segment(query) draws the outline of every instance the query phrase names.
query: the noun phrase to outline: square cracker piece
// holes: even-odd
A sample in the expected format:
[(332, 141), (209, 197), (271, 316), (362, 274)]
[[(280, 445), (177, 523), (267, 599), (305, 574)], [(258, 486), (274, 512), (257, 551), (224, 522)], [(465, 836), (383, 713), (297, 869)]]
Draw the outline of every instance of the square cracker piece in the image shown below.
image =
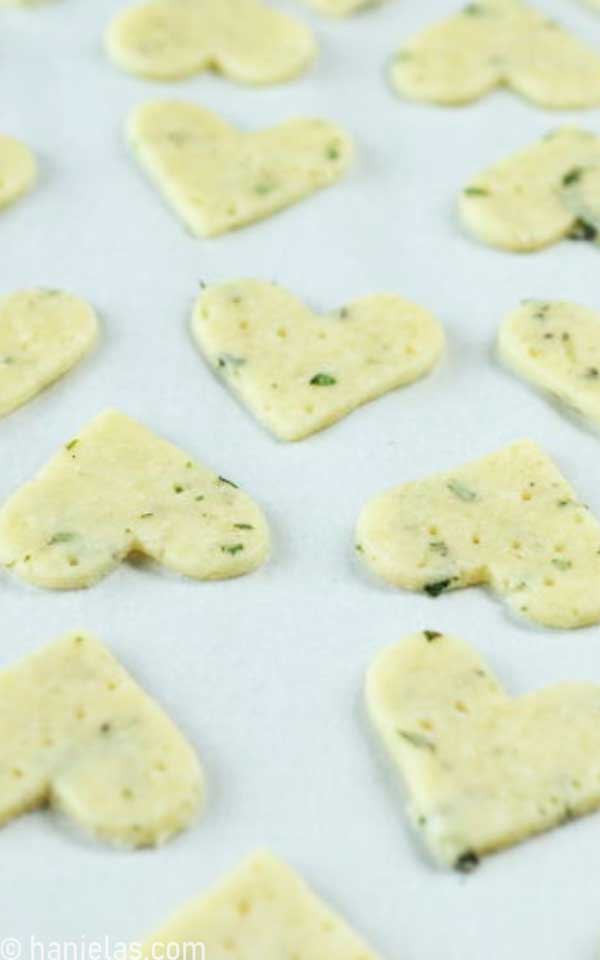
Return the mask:
[(180, 948), (177, 960), (188, 958), (194, 945), (200, 960), (203, 946), (206, 960), (330, 960), (381, 960), (346, 925), (338, 916), (331, 912), (291, 869), (266, 852), (259, 852), (249, 859), (210, 893), (185, 905), (168, 923), (142, 946), (142, 957), (149, 959), (158, 955), (159, 948)]

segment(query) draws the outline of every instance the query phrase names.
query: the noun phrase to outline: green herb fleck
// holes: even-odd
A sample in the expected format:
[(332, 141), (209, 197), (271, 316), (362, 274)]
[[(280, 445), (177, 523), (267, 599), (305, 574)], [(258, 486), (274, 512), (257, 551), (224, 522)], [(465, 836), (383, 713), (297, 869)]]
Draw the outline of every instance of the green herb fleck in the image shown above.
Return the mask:
[(79, 443), (79, 439), (78, 438), (74, 438), (69, 442), (65, 445), (66, 450), (70, 451), (74, 449), (78, 444)]
[(217, 365), (219, 369), (225, 369), (229, 368), (234, 370), (238, 369), (246, 363), (246, 359), (242, 357), (226, 353), (223, 353), (217, 359)]
[(339, 159), (340, 155), (340, 147), (336, 144), (332, 144), (327, 147), (326, 154), (327, 159), (332, 160)]
[(592, 242), (596, 240), (598, 236), (598, 229), (593, 225), (578, 217), (575, 221), (567, 235), (567, 239), (574, 241)]
[(475, 197), (483, 197), (491, 195), (489, 189), (481, 187), (474, 186), (470, 186), (464, 189), (464, 193), (466, 196)]
[(254, 528), (251, 524), (245, 523), (236, 523), (232, 526), (237, 529), (242, 530), (253, 530)]
[(443, 634), (437, 631), (429, 630), (424, 630), (423, 632), (427, 642), (430, 643), (443, 636)]
[(566, 571), (572, 568), (572, 562), (565, 558), (561, 557), (554, 557), (551, 562), (558, 569), (562, 571)]
[(600, 378), (600, 368), (593, 366), (586, 369), (585, 378), (593, 380)]
[(331, 374), (322, 372), (315, 375), (310, 381), (310, 385), (321, 386), (331, 386), (337, 384), (337, 380)]
[(218, 476), (218, 482), (228, 485), (234, 488), (238, 489), (238, 485), (230, 480), (222, 476)]
[(580, 181), (584, 171), (581, 167), (576, 167), (571, 170), (562, 178), (562, 182), (563, 186), (570, 186)]
[(261, 183), (256, 184), (254, 190), (256, 194), (261, 195), (266, 195), (274, 191), (278, 187), (274, 182), (259, 182)]
[(150, 512), (145, 512), (147, 513), (143, 513), (140, 515), (140, 519), (145, 519), (150, 518), (154, 516), (154, 513)]
[(184, 491), (184, 487), (180, 484), (176, 483), (177, 484), (173, 484), (173, 490), (175, 494), (179, 494), (183, 492)]
[(229, 554), (233, 556), (245, 549), (244, 545), (240, 543), (228, 546), (227, 545), (221, 546), (221, 551)]
[(452, 582), (452, 578), (447, 578), (442, 580), (429, 583), (425, 585), (424, 590), (430, 597), (436, 598), (448, 589)]
[(76, 539), (77, 534), (70, 532), (56, 532), (51, 538), (48, 542), (48, 545), (52, 545), (57, 544), (70, 542)]
[(466, 874), (472, 873), (480, 864), (480, 860), (476, 853), (472, 851), (467, 851), (457, 858), (455, 862), (454, 867), (457, 871)]
[(426, 737), (419, 733), (399, 730), (398, 732), (400, 737), (417, 749), (424, 749), (432, 751), (430, 752), (435, 752), (436, 748), (434, 744)]
[(461, 500), (465, 502), (474, 502), (477, 498), (477, 494), (461, 482), (457, 480), (451, 480), (447, 485), (448, 489)]
[(447, 544), (443, 541), (433, 541), (429, 543), (429, 548), (433, 551), (438, 553), (442, 556), (446, 557), (449, 551)]

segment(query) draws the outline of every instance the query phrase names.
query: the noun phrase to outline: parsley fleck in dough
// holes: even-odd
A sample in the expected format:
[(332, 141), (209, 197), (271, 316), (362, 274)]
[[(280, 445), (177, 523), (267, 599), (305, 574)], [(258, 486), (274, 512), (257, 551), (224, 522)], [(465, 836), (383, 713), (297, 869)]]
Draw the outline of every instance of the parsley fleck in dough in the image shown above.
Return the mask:
[(600, 138), (589, 132), (566, 126), (541, 141), (492, 167), (474, 179), (464, 190), (460, 202), (460, 211), (463, 222), (474, 235), (489, 245), (510, 251), (527, 252), (540, 249), (564, 239), (594, 241), (600, 227), (600, 177), (597, 172), (600, 161)]
[(525, 440), (455, 470), (395, 488), (368, 503), (359, 519), (357, 537), (362, 556), (378, 575), (394, 585), (436, 597), (449, 590), (476, 585), (489, 585), (520, 615), (551, 627), (576, 628), (600, 622), (600, 525), (581, 502), (551, 459), (533, 441)]
[(166, 198), (194, 234), (207, 237), (223, 233), (267, 217), (339, 179), (349, 167), (353, 152), (351, 142), (344, 132), (326, 121), (314, 119), (295, 119), (273, 128), (250, 134), (243, 134), (211, 112), (189, 103), (165, 101), (148, 103), (134, 111), (129, 124), (130, 140), (140, 162)]
[(569, 302), (528, 301), (507, 316), (501, 328), (498, 342), (501, 358), (518, 373), (552, 395), (577, 413), (600, 426), (600, 313)]
[(207, 960), (271, 960), (287, 958), (298, 960), (380, 960), (353, 931), (315, 895), (295, 872), (266, 852), (260, 852), (249, 859), (205, 896), (192, 901), (181, 909), (141, 947), (141, 957), (150, 959), (166, 948), (181, 947), (182, 959), (188, 944), (203, 944)]
[(211, 68), (240, 83), (251, 84), (272, 84), (290, 80), (305, 70), (315, 57), (316, 44), (312, 34), (304, 24), (272, 8), (260, 0), (151, 0), (146, 3), (127, 9), (116, 17), (108, 30), (107, 43), (110, 56), (119, 66), (132, 73), (156, 80), (178, 80)]
[(322, 13), (338, 17), (351, 15), (357, 12), (380, 4), (383, 0), (305, 0), (309, 5)]
[(600, 808), (600, 730), (597, 719), (600, 708), (600, 685), (565, 683), (514, 700), (508, 696), (473, 649), (461, 640), (438, 634), (432, 642), (424, 632), (409, 637), (380, 654), (368, 674), (367, 699), (370, 717), (405, 780), (409, 795), (409, 815), (433, 856), (440, 863), (467, 873), (478, 865), (479, 858)]
[(434, 25), (404, 45), (395, 57), (391, 70), (392, 83), (399, 93), (412, 99), (447, 105), (463, 104), (476, 100), (498, 87), (505, 86), (543, 107), (561, 109), (591, 107), (600, 105), (600, 55), (539, 11), (517, 0), (480, 0), (466, 5), (461, 12)]
[(173, 570), (196, 579), (224, 579), (246, 574), (265, 562), (269, 545), (268, 526), (258, 506), (234, 484), (190, 459), (188, 455), (120, 412), (109, 410), (100, 415), (68, 442), (35, 479), (14, 494), (0, 511), (0, 562), (33, 585), (57, 589), (86, 588), (113, 570), (131, 553), (140, 553)]
[(97, 335), (97, 320), (94, 312), (84, 301), (58, 290), (34, 289), (13, 294), (0, 300), (0, 416), (5, 415), (30, 399), (73, 367), (94, 345)]
[(165, 713), (136, 684), (102, 644), (87, 634), (81, 633), (65, 636), (0, 674), (0, 820), (2, 824), (19, 815), (48, 804), (60, 809), (85, 829), (102, 840), (131, 848), (159, 844), (189, 826), (198, 814), (203, 795), (203, 775), (195, 753)]
[(36, 180), (37, 172), (36, 162), (30, 150), (20, 142), (8, 136), (0, 135), (0, 209), (10, 204), (23, 195), (29, 192)]
[(194, 335), (207, 360), (271, 432), (286, 440), (298, 440), (327, 427), (362, 404), (421, 377), (433, 367), (443, 350), (444, 336), (441, 326), (427, 311), (393, 294), (375, 295), (356, 301), (327, 317), (316, 316), (302, 302), (275, 285), (253, 280), (241, 280), (206, 289), (197, 301), (192, 324)]

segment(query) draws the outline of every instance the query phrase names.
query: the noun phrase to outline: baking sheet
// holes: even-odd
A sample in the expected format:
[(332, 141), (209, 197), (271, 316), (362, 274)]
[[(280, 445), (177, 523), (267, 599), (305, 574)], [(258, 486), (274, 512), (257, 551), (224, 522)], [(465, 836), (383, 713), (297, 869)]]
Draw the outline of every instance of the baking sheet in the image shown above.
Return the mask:
[[(36, 590), (5, 574), (0, 576), (0, 666), (8, 665), (71, 628), (95, 632), (195, 742), (206, 768), (210, 796), (202, 823), (161, 850), (129, 854), (89, 841), (52, 813), (40, 812), (14, 821), (0, 832), (0, 940), (13, 937), (28, 958), (31, 934), (41, 943), (117, 943), (138, 939), (254, 849), (264, 845), (288, 860), (390, 960), (471, 960), (533, 957), (593, 960), (600, 944), (600, 816), (592, 817), (490, 859), (468, 879), (434, 869), (410, 833), (397, 780), (368, 730), (361, 693), (366, 668), (381, 647), (424, 627), (453, 632), (476, 646), (515, 695), (568, 679), (600, 682), (600, 629), (553, 633), (516, 622), (485, 590), (473, 589), (435, 600), (386, 588), (354, 559), (352, 530), (362, 503), (386, 487), (473, 459), (525, 435), (537, 440), (556, 459), (583, 499), (600, 515), (600, 440), (498, 366), (492, 348), (499, 320), (524, 297), (565, 298), (600, 308), (598, 249), (567, 242), (539, 254), (516, 256), (487, 249), (464, 235), (455, 216), (455, 195), (475, 172), (564, 122), (577, 122), (600, 134), (600, 111), (549, 113), (503, 91), (465, 109), (441, 109), (401, 101), (388, 89), (383, 68), (394, 48), (421, 26), (455, 9), (451, 0), (399, 1), (346, 21), (327, 20), (294, 0), (273, 4), (307, 19), (318, 35), (322, 53), (314, 69), (292, 84), (252, 90), (206, 74), (177, 85), (153, 84), (130, 77), (109, 64), (102, 48), (102, 31), (122, 4), (116, 0), (58, 0), (26, 10), (0, 10), (0, 130), (26, 140), (40, 158), (39, 189), (0, 216), (0, 272), (2, 293), (33, 285), (65, 287), (90, 300), (102, 317), (102, 339), (96, 352), (64, 380), (0, 423), (0, 499), (31, 477), (56, 449), (102, 408), (116, 406), (239, 483), (265, 507), (274, 531), (273, 557), (264, 570), (235, 582), (202, 584), (127, 564), (87, 592), (57, 593)], [(370, 292), (393, 290), (432, 309), (445, 325), (450, 346), (436, 375), (363, 408), (333, 428), (298, 445), (277, 444), (238, 404), (202, 362), (187, 331), (190, 307), (200, 285), (245, 276), (276, 280), (323, 312)], [(346, 181), (260, 224), (210, 242), (191, 238), (144, 178), (124, 144), (123, 125), (128, 110), (152, 97), (188, 97), (248, 130), (307, 114), (338, 121), (357, 138), (357, 162)], [(600, 48), (600, 18), (573, 0), (545, 0), (539, 5)]]

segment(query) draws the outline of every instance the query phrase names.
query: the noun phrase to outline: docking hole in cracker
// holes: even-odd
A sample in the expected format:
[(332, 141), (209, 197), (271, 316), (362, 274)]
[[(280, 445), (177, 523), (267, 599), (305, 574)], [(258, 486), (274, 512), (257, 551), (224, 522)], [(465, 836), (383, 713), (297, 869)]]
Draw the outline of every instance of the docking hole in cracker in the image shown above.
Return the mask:
[(251, 857), (209, 893), (188, 903), (141, 947), (141, 957), (150, 960), (164, 950), (179, 947), (182, 960), (187, 946), (195, 944), (202, 945), (207, 960), (301, 960), (380, 960), (341, 918), (322, 902), (292, 869), (265, 851)]
[(475, 585), (487, 585), (503, 598), (518, 615), (550, 627), (575, 628), (600, 622), (600, 526), (586, 505), (582, 504), (553, 461), (532, 441), (524, 440), (490, 455), (446, 473), (402, 485), (369, 502), (359, 518), (356, 547), (370, 567), (390, 584), (436, 597), (448, 591)]
[(522, 376), (565, 405), (572, 411), (600, 427), (600, 313), (570, 302), (526, 301), (519, 308), (508, 315), (502, 325), (498, 340), (499, 353), (504, 362)]
[(279, 286), (254, 280), (242, 280), (207, 288), (197, 301), (192, 322), (194, 336), (209, 363), (248, 407), (275, 435), (284, 440), (299, 440), (336, 422), (360, 405), (423, 376), (434, 366), (443, 351), (444, 335), (439, 323), (426, 310), (393, 294), (374, 295), (356, 301), (325, 317), (316, 315), (305, 305)]
[(37, 166), (32, 153), (25, 145), (14, 139), (4, 135), (0, 135), (0, 209), (8, 205), (30, 191), (35, 182), (37, 174)]
[(50, 644), (16, 665), (0, 672), (0, 824), (32, 810), (48, 805), (60, 810), (95, 837), (128, 848), (159, 845), (189, 826), (198, 814), (204, 793), (203, 775), (195, 752), (162, 709), (142, 691), (101, 643), (85, 633), (74, 633)]
[(395, 56), (391, 70), (391, 82), (399, 94), (411, 99), (446, 105), (460, 105), (479, 99), (496, 88), (505, 87), (543, 107), (557, 109), (593, 107), (600, 104), (600, 54), (536, 9), (517, 0), (480, 0), (464, 6), (462, 11), (434, 25), (404, 44)]
[(265, 218), (337, 181), (349, 167), (353, 153), (351, 141), (341, 129), (325, 121), (316, 119), (295, 119), (273, 128), (254, 133), (242, 133), (211, 112), (189, 103), (164, 101), (148, 103), (135, 110), (129, 121), (129, 137), (138, 160), (165, 197), (194, 235), (208, 237), (215, 236)]
[(93, 420), (75, 437), (69, 440), (35, 479), (16, 492), (0, 510), (0, 563), (33, 585), (57, 589), (71, 589), (90, 586), (115, 568), (132, 553), (141, 554), (174, 571), (199, 580), (232, 578), (248, 573), (264, 563), (269, 549), (269, 533), (265, 518), (256, 504), (232, 482), (191, 459), (189, 455), (118, 411), (108, 410)]
[(282, 13), (260, 0), (151, 0), (120, 12), (110, 26), (107, 37), (108, 52), (114, 62), (127, 71), (147, 78), (166, 81), (184, 79), (209, 68), (240, 84), (274, 84), (290, 80), (304, 71), (315, 58), (316, 43), (310, 30), (301, 22)]
[(463, 191), (460, 202), (460, 217), (471, 232), (488, 245), (511, 251), (524, 252), (538, 250), (564, 239), (596, 242), (600, 231), (600, 136), (572, 127), (565, 127), (549, 135), (532, 146), (500, 162), (473, 179)]
[(408, 791), (408, 813), (432, 855), (440, 864), (468, 872), (477, 866), (481, 857), (600, 809), (600, 686), (584, 683), (564, 683), (515, 699), (508, 696), (475, 651), (464, 642), (431, 629), (409, 637), (379, 655), (370, 670), (367, 683), (367, 703), (372, 722), (401, 773)]
[(59, 290), (34, 289), (15, 293), (0, 300), (0, 416), (7, 414), (33, 397), (44, 388), (61, 377), (89, 352), (96, 340), (98, 324), (94, 311), (83, 301)]

